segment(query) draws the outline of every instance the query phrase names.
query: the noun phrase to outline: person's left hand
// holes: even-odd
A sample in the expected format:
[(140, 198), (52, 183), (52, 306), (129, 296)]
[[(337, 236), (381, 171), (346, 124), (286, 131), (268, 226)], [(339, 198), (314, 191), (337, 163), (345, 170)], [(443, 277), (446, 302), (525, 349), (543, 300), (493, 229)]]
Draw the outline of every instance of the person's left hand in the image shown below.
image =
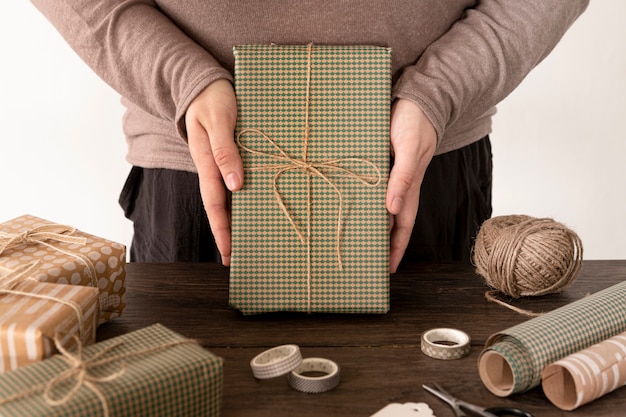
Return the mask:
[(226, 189), (235, 192), (243, 186), (243, 164), (234, 137), (234, 133), (237, 115), (237, 106), (235, 93), (229, 81), (221, 79), (213, 82), (200, 93), (191, 103), (186, 113), (185, 118), (190, 153), (198, 172), (200, 191), (211, 229), (224, 266), (230, 266), (231, 247), (230, 209)]
[(414, 225), (419, 203), (420, 188), (426, 170), (434, 154), (437, 143), (437, 135), (433, 125), (421, 109), (414, 103), (406, 99), (399, 99), (394, 103), (391, 113), (390, 137), (392, 155), (396, 159), (390, 173), (386, 197), (386, 206), (391, 215), (390, 264), (390, 272), (395, 273), (405, 253)]

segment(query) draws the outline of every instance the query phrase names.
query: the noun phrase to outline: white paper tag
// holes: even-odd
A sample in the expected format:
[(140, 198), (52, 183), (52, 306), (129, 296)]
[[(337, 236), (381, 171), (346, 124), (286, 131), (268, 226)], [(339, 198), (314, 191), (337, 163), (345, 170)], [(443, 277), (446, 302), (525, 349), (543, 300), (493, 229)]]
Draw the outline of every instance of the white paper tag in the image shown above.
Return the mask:
[(390, 403), (370, 417), (436, 417), (433, 413), (432, 409), (425, 403), (406, 403), (402, 404), (396, 403)]

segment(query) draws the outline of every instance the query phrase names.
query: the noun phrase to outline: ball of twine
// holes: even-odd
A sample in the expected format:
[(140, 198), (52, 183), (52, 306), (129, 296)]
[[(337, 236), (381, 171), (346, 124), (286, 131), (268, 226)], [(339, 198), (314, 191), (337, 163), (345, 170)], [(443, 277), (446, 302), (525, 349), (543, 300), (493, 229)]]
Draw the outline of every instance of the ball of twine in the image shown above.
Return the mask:
[(475, 241), (473, 253), (473, 260), (477, 273), (483, 277), (489, 286), (511, 297), (536, 296), (559, 292), (572, 283), (578, 275), (582, 264), (582, 242), (576, 233), (561, 223), (549, 218), (536, 218), (524, 215), (511, 215), (491, 218), (483, 223)]

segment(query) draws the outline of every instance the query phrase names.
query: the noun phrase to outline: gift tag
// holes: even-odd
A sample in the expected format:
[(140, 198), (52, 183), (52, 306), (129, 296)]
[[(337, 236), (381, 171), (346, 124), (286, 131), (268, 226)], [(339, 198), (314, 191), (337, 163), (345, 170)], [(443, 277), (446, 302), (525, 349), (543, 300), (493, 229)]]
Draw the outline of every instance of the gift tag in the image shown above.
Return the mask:
[(433, 413), (432, 409), (425, 403), (406, 403), (402, 404), (396, 403), (391, 403), (370, 417), (436, 417)]

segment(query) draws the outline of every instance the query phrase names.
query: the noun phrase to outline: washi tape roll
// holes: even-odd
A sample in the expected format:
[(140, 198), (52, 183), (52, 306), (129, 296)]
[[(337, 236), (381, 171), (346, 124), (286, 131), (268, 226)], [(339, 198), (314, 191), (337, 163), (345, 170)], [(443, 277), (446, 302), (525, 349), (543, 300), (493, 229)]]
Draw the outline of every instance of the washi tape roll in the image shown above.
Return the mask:
[(250, 364), (254, 376), (258, 379), (268, 379), (277, 377), (286, 374), (299, 366), (302, 362), (302, 358), (300, 350), (298, 346), (293, 344), (281, 345), (265, 351), (256, 356), (251, 360)]
[[(305, 358), (298, 367), (289, 373), (288, 378), (289, 385), (296, 390), (307, 393), (322, 393), (333, 389), (340, 383), (340, 367), (334, 362), (324, 358)], [(320, 376), (309, 376), (304, 374), (310, 372), (318, 372), (324, 374)]]
[(427, 331), (422, 334), (421, 345), (421, 349), (423, 353), (432, 358), (446, 360), (450, 360), (459, 359), (466, 356), (470, 353), (471, 348), (469, 335), (462, 331), (450, 328), (435, 328)]

